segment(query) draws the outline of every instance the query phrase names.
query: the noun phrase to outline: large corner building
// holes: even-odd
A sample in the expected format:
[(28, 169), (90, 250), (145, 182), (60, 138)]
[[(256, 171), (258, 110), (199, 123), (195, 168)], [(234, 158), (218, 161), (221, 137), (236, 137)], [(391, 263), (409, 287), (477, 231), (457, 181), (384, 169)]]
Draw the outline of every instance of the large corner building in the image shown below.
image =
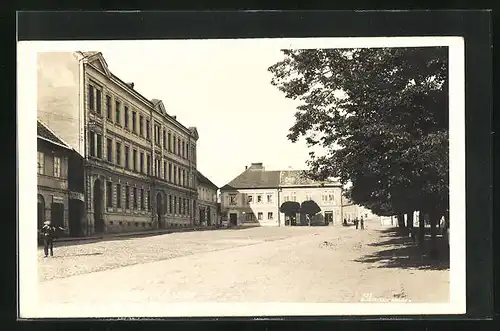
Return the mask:
[[(196, 163), (198, 134), (196, 128), (183, 126), (174, 116), (169, 114), (160, 100), (146, 98), (136, 90), (133, 83), (126, 83), (110, 72), (101, 52), (51, 52), (38, 54), (38, 117), (73, 150), (83, 159), (81, 174), (73, 177), (82, 186), (84, 205), (80, 220), (75, 223), (81, 235), (108, 232), (135, 231), (146, 229), (174, 227), (185, 227), (193, 225), (197, 203), (197, 178)], [(81, 200), (81, 196), (68, 194), (69, 205)], [(64, 163), (60, 170), (65, 173)]]

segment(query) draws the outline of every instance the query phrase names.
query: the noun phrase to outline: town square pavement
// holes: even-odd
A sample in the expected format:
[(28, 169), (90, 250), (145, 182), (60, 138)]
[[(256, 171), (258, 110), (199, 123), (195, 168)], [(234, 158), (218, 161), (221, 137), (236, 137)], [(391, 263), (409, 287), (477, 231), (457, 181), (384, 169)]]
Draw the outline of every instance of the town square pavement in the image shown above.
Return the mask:
[(54, 247), (54, 258), (43, 258), (43, 250), (38, 250), (38, 296), (48, 303), (114, 304), (128, 302), (186, 303), (191, 302), (276, 302), (344, 303), (359, 302), (364, 298), (395, 299), (411, 302), (427, 302), (444, 303), (449, 301), (449, 271), (447, 263), (431, 263), (420, 255), (407, 238), (395, 235), (392, 229), (368, 221), (366, 230), (357, 230), (353, 227), (334, 226), (330, 227), (259, 227), (244, 229), (230, 229), (166, 234), (149, 237), (120, 239), (75, 245)]

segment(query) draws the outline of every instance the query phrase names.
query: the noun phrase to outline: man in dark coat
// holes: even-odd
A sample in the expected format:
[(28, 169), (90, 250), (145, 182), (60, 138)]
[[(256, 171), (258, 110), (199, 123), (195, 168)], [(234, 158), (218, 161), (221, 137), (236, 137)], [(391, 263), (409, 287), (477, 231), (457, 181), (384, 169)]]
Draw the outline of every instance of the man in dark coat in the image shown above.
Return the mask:
[(56, 237), (56, 231), (59, 230), (64, 230), (64, 229), (60, 227), (56, 227), (52, 226), (50, 221), (45, 221), (43, 226), (41, 230), (42, 236), (43, 234), (44, 246), (44, 252), (45, 256), (43, 256), (47, 259), (48, 255), (50, 249), (50, 256), (53, 256), (53, 242)]

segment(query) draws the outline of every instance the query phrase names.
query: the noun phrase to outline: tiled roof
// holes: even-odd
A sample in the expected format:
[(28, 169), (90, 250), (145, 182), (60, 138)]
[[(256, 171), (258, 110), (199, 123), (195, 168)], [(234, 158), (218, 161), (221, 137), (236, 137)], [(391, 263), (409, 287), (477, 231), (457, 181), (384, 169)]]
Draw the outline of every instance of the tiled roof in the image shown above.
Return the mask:
[(63, 146), (67, 148), (71, 148), (54, 133), (43, 123), (41, 121), (37, 120), (37, 135), (38, 137), (43, 138), (52, 142)]
[(250, 188), (264, 188), (294, 186), (320, 185), (323, 184), (340, 184), (336, 182), (328, 181), (314, 181), (304, 176), (302, 170), (291, 170), (283, 171), (281, 170), (267, 171), (263, 168), (261, 163), (258, 163), (247, 169), (222, 188), (224, 190)]
[(198, 176), (198, 182), (201, 183), (209, 185), (217, 189), (218, 189), (217, 185), (216, 185), (212, 182), (200, 172), (199, 171), (197, 172)]

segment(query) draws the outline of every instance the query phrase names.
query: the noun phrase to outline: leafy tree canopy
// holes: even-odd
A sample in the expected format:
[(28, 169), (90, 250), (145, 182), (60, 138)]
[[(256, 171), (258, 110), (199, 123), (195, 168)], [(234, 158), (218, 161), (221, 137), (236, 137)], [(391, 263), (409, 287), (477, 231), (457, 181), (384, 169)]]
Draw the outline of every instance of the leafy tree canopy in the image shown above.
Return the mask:
[(287, 216), (296, 216), (294, 215), (300, 212), (300, 205), (298, 202), (292, 201), (285, 201), (280, 207), (280, 212), (284, 213)]
[(305, 200), (307, 201), (303, 201), (300, 206), (300, 212), (310, 216), (314, 216), (315, 215), (321, 211), (321, 209), (315, 201), (311, 200)]
[(324, 156), (316, 156), (312, 151), (309, 163), (309, 176), (315, 179), (324, 179), (332, 176), (352, 185), (347, 194), (353, 202), (364, 206), (379, 214), (397, 213), (433, 208), (443, 211), (448, 207), (448, 56), (446, 47), (422, 47), (416, 48), (317, 49), (295, 50), (283, 50), (285, 59), (268, 68), (273, 75), (271, 83), (276, 86), (289, 98), (300, 101), (295, 123), (291, 128), (288, 137), (293, 143), (304, 136), (309, 146), (322, 146), (326, 152)]

